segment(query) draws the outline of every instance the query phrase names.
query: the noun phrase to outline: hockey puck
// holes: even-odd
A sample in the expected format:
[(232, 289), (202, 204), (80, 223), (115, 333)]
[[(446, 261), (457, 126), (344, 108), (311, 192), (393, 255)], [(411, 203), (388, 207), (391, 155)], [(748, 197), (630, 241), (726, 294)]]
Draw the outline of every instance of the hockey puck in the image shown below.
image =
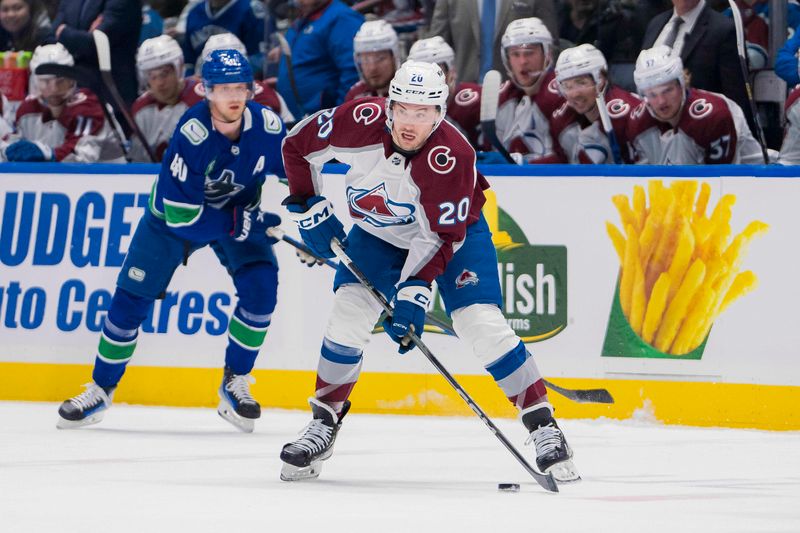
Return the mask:
[(520, 489), (520, 485), (516, 483), (499, 483), (498, 486), (498, 490), (508, 492), (519, 492)]

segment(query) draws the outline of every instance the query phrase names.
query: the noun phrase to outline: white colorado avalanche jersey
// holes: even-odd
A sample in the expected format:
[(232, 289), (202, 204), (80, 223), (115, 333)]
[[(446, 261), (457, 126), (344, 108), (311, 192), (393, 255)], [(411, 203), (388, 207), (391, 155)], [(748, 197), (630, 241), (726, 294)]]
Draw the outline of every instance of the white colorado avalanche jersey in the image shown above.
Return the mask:
[(283, 157), (291, 194), (306, 199), (322, 193), (321, 170), (324, 163), (334, 158), (351, 166), (345, 177), (348, 207), (353, 222), (369, 233), (395, 246), (410, 250), (400, 276), (400, 282), (413, 276), (431, 283), (443, 270), (465, 238), (467, 226), (478, 220), (485, 199), (482, 191), (489, 185), (475, 169), (475, 152), (463, 135), (449, 122), (443, 121), (419, 151), (407, 157), (394, 149), (386, 121), (384, 98), (371, 97), (349, 101), (336, 108), (321, 111), (301, 121), (287, 136), (283, 145)]
[(697, 89), (689, 89), (677, 124), (674, 128), (669, 124), (655, 119), (642, 102), (632, 113), (629, 134), (638, 164), (662, 164), (669, 165), (692, 164), (764, 164), (760, 146), (751, 133), (741, 108), (731, 100), (719, 94)]
[(790, 93), (785, 105), (787, 123), (784, 137), (780, 152), (779, 163), (786, 165), (796, 165), (800, 164), (800, 104), (800, 87), (797, 87)]

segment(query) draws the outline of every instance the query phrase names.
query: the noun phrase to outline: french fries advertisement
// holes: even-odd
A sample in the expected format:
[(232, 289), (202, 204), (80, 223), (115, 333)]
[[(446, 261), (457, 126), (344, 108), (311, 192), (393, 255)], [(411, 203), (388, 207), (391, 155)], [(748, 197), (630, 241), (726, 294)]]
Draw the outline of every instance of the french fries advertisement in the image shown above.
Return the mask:
[(741, 268), (752, 240), (767, 231), (768, 225), (758, 220), (749, 222), (740, 233), (733, 235), (731, 225), (736, 197), (732, 194), (724, 194), (714, 206), (710, 206), (711, 187), (694, 180), (676, 180), (667, 186), (660, 180), (650, 180), (646, 187), (635, 184), (631, 197), (621, 194), (613, 196), (612, 201), (619, 214), (619, 226), (606, 221), (606, 230), (620, 262), (619, 276), (602, 355), (608, 356), (699, 359), (715, 320), (734, 302), (757, 287), (757, 276), (752, 272)]

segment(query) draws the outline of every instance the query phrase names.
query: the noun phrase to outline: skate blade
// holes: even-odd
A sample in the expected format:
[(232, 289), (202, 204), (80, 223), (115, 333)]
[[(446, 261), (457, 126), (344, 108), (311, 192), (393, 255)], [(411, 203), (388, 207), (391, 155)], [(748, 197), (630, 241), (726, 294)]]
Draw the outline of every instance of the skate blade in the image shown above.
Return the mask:
[(313, 462), (309, 466), (303, 467), (298, 467), (284, 462), (280, 475), (280, 479), (283, 481), (300, 481), (314, 479), (318, 478), (321, 472), (322, 466), (322, 460)]
[(571, 459), (557, 463), (546, 470), (545, 473), (550, 473), (556, 481), (558, 483), (573, 483), (581, 481), (581, 478)]
[(232, 406), (225, 401), (223, 399), (218, 406), (217, 412), (223, 419), (227, 421), (239, 430), (245, 433), (252, 433), (254, 429), (254, 419), (245, 418), (241, 416), (233, 410)]
[(74, 429), (99, 423), (104, 418), (104, 410), (103, 412), (95, 413), (81, 420), (70, 420), (64, 419), (60, 415), (56, 425), (57, 429)]

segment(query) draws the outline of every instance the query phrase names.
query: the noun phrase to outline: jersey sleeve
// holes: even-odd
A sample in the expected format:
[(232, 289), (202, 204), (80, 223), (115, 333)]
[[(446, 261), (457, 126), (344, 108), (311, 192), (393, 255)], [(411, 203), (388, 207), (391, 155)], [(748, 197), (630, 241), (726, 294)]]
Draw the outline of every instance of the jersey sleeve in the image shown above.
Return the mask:
[(198, 119), (190, 119), (178, 127), (165, 154), (155, 189), (151, 195), (151, 210), (155, 215), (164, 220), (169, 229), (180, 237), (193, 242), (209, 242), (230, 233), (233, 226), (233, 218), (230, 210), (210, 207), (205, 202), (205, 176), (207, 159), (204, 155), (203, 145), (209, 142), (208, 132)]
[(284, 139), (282, 150), (284, 165), (291, 195), (306, 199), (320, 194), (322, 189), (321, 172), (323, 164), (340, 155), (345, 158), (349, 149), (381, 143), (380, 136), (385, 120), (382, 98), (369, 98), (348, 102), (338, 107), (319, 111), (298, 123)]
[(420, 230), (411, 243), (406, 261), (401, 272), (400, 282), (413, 277), (429, 283), (442, 274), (455, 253), (465, 239), (467, 226), (477, 220), (485, 199), (482, 191), (485, 186), (485, 180), (479, 179), (475, 166), (476, 158), (475, 153), (466, 139), (451, 126), (439, 128), (446, 134), (432, 137), (423, 153), (412, 165), (411, 178), (418, 190), (417, 203), (420, 209)]
[(104, 136), (105, 117), (99, 102), (95, 96), (81, 91), (75, 94), (65, 109), (60, 119), (65, 129), (64, 142), (53, 150), (56, 161), (89, 163), (97, 162), (100, 158)]

